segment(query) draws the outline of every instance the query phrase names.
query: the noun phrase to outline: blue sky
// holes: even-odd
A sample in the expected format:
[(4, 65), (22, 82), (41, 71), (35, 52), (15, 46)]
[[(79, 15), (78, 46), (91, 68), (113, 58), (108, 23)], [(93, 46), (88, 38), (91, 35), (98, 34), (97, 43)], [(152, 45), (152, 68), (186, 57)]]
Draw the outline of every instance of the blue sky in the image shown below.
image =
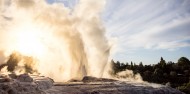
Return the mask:
[[(107, 36), (111, 38), (114, 42), (114, 46), (115, 52), (112, 56), (113, 60), (118, 60), (122, 62), (130, 62), (132, 61), (138, 64), (141, 60), (144, 64), (154, 64), (159, 62), (161, 56), (167, 61), (172, 61), (176, 62), (180, 57), (184, 56), (190, 59), (190, 0), (108, 0), (104, 10), (101, 15), (103, 20), (103, 22), (107, 31)], [(66, 0), (69, 1), (66, 6), (71, 7), (78, 1), (74, 0)], [(55, 1), (53, 0), (49, 0), (48, 2)]]

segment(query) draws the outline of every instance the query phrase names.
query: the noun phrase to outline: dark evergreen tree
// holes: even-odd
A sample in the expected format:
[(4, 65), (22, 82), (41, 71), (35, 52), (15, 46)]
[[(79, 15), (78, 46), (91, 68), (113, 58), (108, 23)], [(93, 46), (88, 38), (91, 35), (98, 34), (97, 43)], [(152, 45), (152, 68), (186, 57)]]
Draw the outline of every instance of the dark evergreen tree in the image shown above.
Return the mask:
[(161, 69), (165, 69), (166, 65), (166, 61), (161, 57), (160, 64), (159, 62), (160, 66)]
[(190, 64), (189, 58), (188, 60), (186, 57), (182, 57), (177, 61), (179, 62), (177, 62), (179, 66), (189, 66)]

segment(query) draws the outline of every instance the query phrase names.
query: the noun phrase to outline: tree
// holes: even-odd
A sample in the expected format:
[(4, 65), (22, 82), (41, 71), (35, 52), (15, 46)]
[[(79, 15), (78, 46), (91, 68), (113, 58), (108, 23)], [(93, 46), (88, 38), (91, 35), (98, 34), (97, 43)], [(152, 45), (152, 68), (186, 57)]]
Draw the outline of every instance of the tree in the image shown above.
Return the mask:
[(143, 67), (143, 63), (141, 61), (139, 64), (139, 67)]
[(160, 77), (163, 75), (163, 71), (161, 69), (157, 68), (156, 70), (155, 68), (154, 75), (156, 75)]
[(133, 62), (131, 60), (131, 66), (133, 66)]
[(140, 62), (138, 68), (139, 72), (142, 72), (144, 67), (142, 62)]
[(164, 69), (165, 69), (166, 65), (166, 61), (161, 57), (160, 63), (159, 63), (161, 68)]
[(133, 62), (131, 61), (130, 69), (133, 70)]
[(160, 83), (163, 82), (163, 71), (161, 69), (157, 68), (154, 70), (153, 77), (154, 80), (152, 81)]
[(177, 76), (177, 73), (175, 71), (171, 71), (170, 74), (170, 76), (175, 77)]
[[(123, 69), (128, 69), (133, 70), (134, 73), (140, 73), (140, 74), (145, 81), (157, 83), (161, 84), (165, 84), (169, 82), (173, 88), (179, 87), (180, 91), (189, 92), (186, 94), (190, 94), (190, 87), (189, 81), (190, 75), (190, 61), (186, 57), (182, 57), (175, 63), (171, 61), (167, 62), (161, 57), (159, 62), (157, 64), (149, 65), (143, 65), (142, 61), (141, 63), (140, 61), (139, 65), (137, 65), (133, 62), (128, 63), (124, 64), (126, 63), (114, 62), (113, 60), (113, 63), (115, 67), (114, 71), (119, 72), (123, 70)], [(186, 84), (182, 87), (181, 87), (183, 84)], [(188, 86), (187, 84), (188, 82)], [(187, 91), (188, 89), (189, 91)], [(125, 65), (125, 68), (124, 67)]]
[(188, 60), (186, 57), (182, 57), (178, 60), (177, 64), (180, 66), (189, 66), (190, 64), (189, 58)]
[(151, 75), (152, 77), (152, 72), (148, 70), (144, 72), (143, 73), (143, 80), (149, 81), (153, 80), (152, 79)]
[(184, 84), (181, 86), (177, 87), (177, 90), (178, 88), (181, 92), (182, 91), (187, 94), (190, 94), (190, 80), (189, 83)]
[(183, 73), (185, 71), (183, 70), (188, 70), (190, 66), (190, 62), (189, 59), (186, 58), (186, 57), (182, 57), (178, 60), (177, 65), (178, 65), (180, 69), (180, 73)]

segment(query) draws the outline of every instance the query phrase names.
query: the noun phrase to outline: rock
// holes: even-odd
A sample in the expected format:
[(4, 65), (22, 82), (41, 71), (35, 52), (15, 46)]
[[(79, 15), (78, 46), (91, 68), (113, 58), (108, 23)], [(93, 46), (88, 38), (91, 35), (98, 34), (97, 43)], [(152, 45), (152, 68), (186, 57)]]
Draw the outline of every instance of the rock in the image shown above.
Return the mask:
[(169, 83), (168, 81), (165, 85), (168, 87), (171, 87), (170, 81)]
[(8, 84), (1, 84), (0, 89), (4, 91), (7, 91), (12, 87)]
[(9, 89), (8, 92), (7, 90), (8, 94), (18, 94), (16, 90), (13, 88)]
[(87, 76), (84, 77), (83, 77), (82, 81), (85, 82), (91, 82), (94, 81), (92, 82), (96, 81), (101, 80), (95, 77)]
[[(78, 80), (75, 82), (75, 80), (71, 82), (63, 83), (56, 83), (60, 85), (56, 85), (53, 80), (47, 77), (40, 76), (36, 75), (35, 76), (24, 74), (20, 74), (15, 80), (13, 74), (12, 77), (8, 76), (1, 76), (0, 78), (4, 79), (9, 77), (10, 81), (7, 81), (7, 82), (3, 80), (2, 81), (0, 84), (0, 94), (185, 94), (173, 88), (161, 85), (149, 83), (141, 82), (143, 83), (128, 82), (110, 79), (102, 78), (98, 78), (94, 77), (86, 76), (82, 79), (82, 81), (77, 82)], [(90, 83), (85, 83), (88, 82)]]
[(70, 80), (66, 82), (81, 82), (81, 80), (73, 79)]
[(176, 89), (162, 85), (150, 83), (144, 82), (138, 82), (122, 81), (110, 79), (102, 78), (98, 78), (89, 76), (85, 76), (82, 80), (82, 82), (73, 82), (59, 83), (55, 83), (53, 87), (44, 91), (48, 94), (185, 94)]
[(84, 76), (86, 77), (83, 77), (82, 81), (85, 82), (112, 82), (117, 81), (117, 80), (105, 78), (99, 78), (88, 76)]
[(0, 83), (6, 82), (10, 82), (11, 80), (8, 76), (4, 74), (0, 74)]
[(34, 80), (27, 74), (22, 74), (18, 76), (17, 79), (18, 80), (22, 82), (32, 82)]
[[(22, 74), (18, 76), (13, 74), (9, 74), (8, 76), (1, 76), (0, 79), (1, 77), (0, 82), (1, 80), (0, 87), (0, 94), (45, 94), (44, 90), (51, 88), (53, 85), (53, 80), (49, 78), (40, 76), (30, 76), (27, 74)], [(5, 80), (8, 78), (10, 81)], [(15, 78), (16, 76), (16, 80)]]
[(9, 78), (1, 78), (0, 76), (0, 83), (6, 82), (10, 82), (12, 80)]
[(14, 73), (10, 73), (12, 74), (8, 74), (9, 77), (13, 79), (16, 79), (17, 77), (18, 76)]
[(53, 81), (49, 79), (41, 79), (43, 80), (38, 80), (34, 82), (38, 85), (38, 89), (45, 90), (51, 88), (53, 85)]
[(0, 94), (8, 94), (2, 90), (0, 90)]

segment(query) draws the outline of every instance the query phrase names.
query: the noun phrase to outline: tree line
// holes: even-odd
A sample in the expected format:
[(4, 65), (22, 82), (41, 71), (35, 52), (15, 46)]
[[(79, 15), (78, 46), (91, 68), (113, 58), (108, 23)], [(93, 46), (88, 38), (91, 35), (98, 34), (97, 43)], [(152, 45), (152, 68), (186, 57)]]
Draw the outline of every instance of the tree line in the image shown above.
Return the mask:
[(131, 60), (130, 65), (127, 61), (127, 63), (121, 63), (118, 61), (115, 62), (113, 59), (111, 62), (113, 71), (112, 72), (111, 71), (112, 75), (116, 75), (119, 72), (123, 71), (127, 69), (129, 70), (133, 70), (134, 74), (139, 73), (142, 77), (143, 80), (146, 81), (154, 83), (157, 83), (167, 85), (177, 89), (188, 94), (190, 94), (190, 62), (188, 58), (184, 57), (179, 58), (177, 62), (175, 63), (171, 61), (167, 62), (161, 57), (160, 61), (156, 64), (150, 65), (143, 65), (143, 64), (141, 61), (138, 65), (134, 63)]

